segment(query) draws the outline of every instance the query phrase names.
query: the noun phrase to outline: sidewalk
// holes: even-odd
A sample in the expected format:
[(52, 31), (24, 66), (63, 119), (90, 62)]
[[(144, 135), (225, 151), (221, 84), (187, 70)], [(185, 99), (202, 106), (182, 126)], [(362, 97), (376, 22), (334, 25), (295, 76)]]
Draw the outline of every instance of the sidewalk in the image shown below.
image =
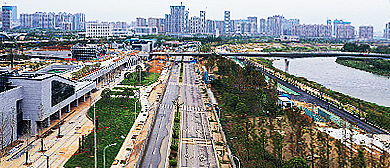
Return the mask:
[[(37, 140), (31, 143), (29, 151), (29, 162), (33, 164), (29, 167), (41, 167), (46, 164), (46, 157), (41, 156), (44, 154), (50, 156), (49, 162), (52, 167), (62, 167), (71, 156), (77, 151), (78, 147), (78, 139), (83, 135), (88, 134), (93, 127), (93, 123), (86, 117), (86, 113), (89, 108), (91, 98), (87, 98), (85, 102), (80, 103), (78, 107), (72, 107), (70, 111), (74, 111), (73, 113), (69, 113), (63, 118), (64, 124), (60, 126), (62, 138), (57, 138), (58, 132), (58, 128), (54, 128), (55, 125), (61, 121), (59, 120), (55, 120), (51, 123), (51, 127), (45, 129), (44, 131), (54, 131), (44, 139), (44, 150), (48, 150), (44, 152), (45, 153), (40, 152), (41, 148), (41, 140), (34, 138), (30, 139), (30, 143), (33, 139)], [(0, 167), (28, 167), (23, 165), (26, 159), (26, 150), (22, 149), (2, 159), (7, 160), (0, 165)], [(100, 95), (100, 91), (95, 93), (91, 94), (92, 99), (94, 99)], [(27, 139), (24, 140), (27, 142)]]

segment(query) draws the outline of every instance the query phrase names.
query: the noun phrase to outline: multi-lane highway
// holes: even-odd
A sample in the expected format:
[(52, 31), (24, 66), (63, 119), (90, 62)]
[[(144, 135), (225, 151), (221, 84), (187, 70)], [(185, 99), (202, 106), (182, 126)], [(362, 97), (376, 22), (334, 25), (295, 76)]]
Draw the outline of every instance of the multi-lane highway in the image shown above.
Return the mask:
[(167, 163), (169, 144), (169, 140), (172, 130), (173, 115), (174, 105), (172, 101), (177, 97), (180, 97), (179, 102), (182, 103), (180, 111), (182, 112), (181, 131), (181, 139), (179, 157), (179, 162), (181, 167), (218, 167), (218, 163), (216, 158), (215, 151), (212, 145), (212, 139), (208, 121), (201, 95), (195, 81), (196, 79), (195, 69), (194, 65), (189, 63), (191, 57), (184, 57), (183, 64), (183, 81), (179, 83), (180, 69), (182, 57), (175, 57), (177, 64), (173, 64), (168, 82), (167, 88), (158, 110), (157, 111), (156, 119), (151, 131), (148, 142), (141, 160), (140, 167), (155, 168), (167, 167), (168, 163)]
[(218, 163), (216, 159), (215, 151), (212, 144), (212, 138), (209, 125), (207, 118), (207, 114), (205, 110), (200, 91), (196, 83), (196, 77), (194, 64), (187, 63), (190, 61), (190, 57), (185, 57), (184, 62), (183, 84), (181, 87), (181, 96), (183, 104), (182, 108), (182, 112), (181, 137), (182, 138), (180, 150), (180, 159), (181, 167), (218, 167)]
[[(173, 114), (173, 110), (174, 106), (172, 101), (179, 95), (179, 89), (178, 85), (173, 84), (179, 82), (180, 70), (180, 64), (173, 64), (167, 86), (166, 91), (162, 100), (159, 108), (157, 112), (155, 122), (150, 133), (148, 143), (145, 149), (143, 156), (141, 160), (140, 167), (154, 168), (161, 167), (165, 167), (167, 163), (166, 160), (168, 156), (169, 140), (172, 128)], [(177, 57), (175, 61), (180, 61), (182, 57)]]

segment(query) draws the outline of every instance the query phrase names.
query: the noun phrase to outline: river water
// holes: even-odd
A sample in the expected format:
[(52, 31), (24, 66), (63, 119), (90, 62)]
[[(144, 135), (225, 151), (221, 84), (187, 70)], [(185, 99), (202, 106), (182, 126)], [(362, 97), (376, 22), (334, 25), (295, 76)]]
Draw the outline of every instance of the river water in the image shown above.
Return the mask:
[[(336, 63), (336, 57), (316, 57), (314, 58), (299, 58), (289, 59), (289, 66), (288, 72), (293, 75), (306, 78), (311, 81), (315, 81), (332, 90), (340, 92), (351, 96), (357, 98), (380, 105), (390, 107), (390, 78), (377, 75), (360, 70), (344, 66)], [(284, 71), (285, 69), (285, 58), (281, 59), (275, 60), (273, 65), (277, 68)]]

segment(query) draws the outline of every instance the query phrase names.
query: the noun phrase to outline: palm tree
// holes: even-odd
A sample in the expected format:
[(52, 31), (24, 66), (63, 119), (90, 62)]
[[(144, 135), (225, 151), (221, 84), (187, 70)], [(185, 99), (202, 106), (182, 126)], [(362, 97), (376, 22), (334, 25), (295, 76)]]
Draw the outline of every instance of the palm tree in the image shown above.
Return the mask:
[(141, 74), (142, 68), (139, 64), (138, 66), (137, 64), (136, 69), (139, 74), (139, 83), (141, 86), (142, 83), (141, 78)]
[(127, 97), (128, 100), (129, 98), (129, 97), (134, 95), (134, 93), (132, 89), (130, 88), (124, 88), (123, 93), (123, 95)]
[(145, 67), (146, 70), (149, 75), (149, 72), (152, 67), (150, 64), (146, 64)]

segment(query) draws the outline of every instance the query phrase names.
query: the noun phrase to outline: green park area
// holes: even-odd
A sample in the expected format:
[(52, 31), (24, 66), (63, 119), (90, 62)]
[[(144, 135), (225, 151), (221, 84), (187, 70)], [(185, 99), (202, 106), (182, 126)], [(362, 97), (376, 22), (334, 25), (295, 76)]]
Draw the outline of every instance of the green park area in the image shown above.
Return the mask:
[[(149, 85), (153, 83), (159, 79), (160, 74), (156, 73), (142, 71), (140, 76), (140, 72), (136, 72), (132, 73), (129, 72), (125, 74), (125, 79), (120, 83), (123, 85), (130, 85), (134, 86), (145, 85)], [(141, 81), (140, 83), (140, 79), (141, 77)]]
[[(102, 94), (102, 98), (96, 103), (96, 107), (97, 127), (97, 147), (98, 167), (103, 167), (103, 149), (108, 145), (116, 143), (116, 145), (108, 147), (105, 154), (106, 160), (106, 167), (111, 167), (111, 166), (123, 143), (126, 137), (134, 122), (135, 114), (134, 103), (135, 105), (136, 99), (120, 98), (113, 98), (109, 96), (111, 94), (109, 90), (104, 90)], [(64, 167), (72, 168), (77, 167), (93, 167), (94, 163), (94, 132), (83, 137), (79, 143), (81, 144), (78, 150), (67, 162)], [(89, 118), (93, 119), (94, 116), (92, 107), (88, 112)], [(140, 105), (138, 104), (137, 110), (137, 114), (139, 113)]]

